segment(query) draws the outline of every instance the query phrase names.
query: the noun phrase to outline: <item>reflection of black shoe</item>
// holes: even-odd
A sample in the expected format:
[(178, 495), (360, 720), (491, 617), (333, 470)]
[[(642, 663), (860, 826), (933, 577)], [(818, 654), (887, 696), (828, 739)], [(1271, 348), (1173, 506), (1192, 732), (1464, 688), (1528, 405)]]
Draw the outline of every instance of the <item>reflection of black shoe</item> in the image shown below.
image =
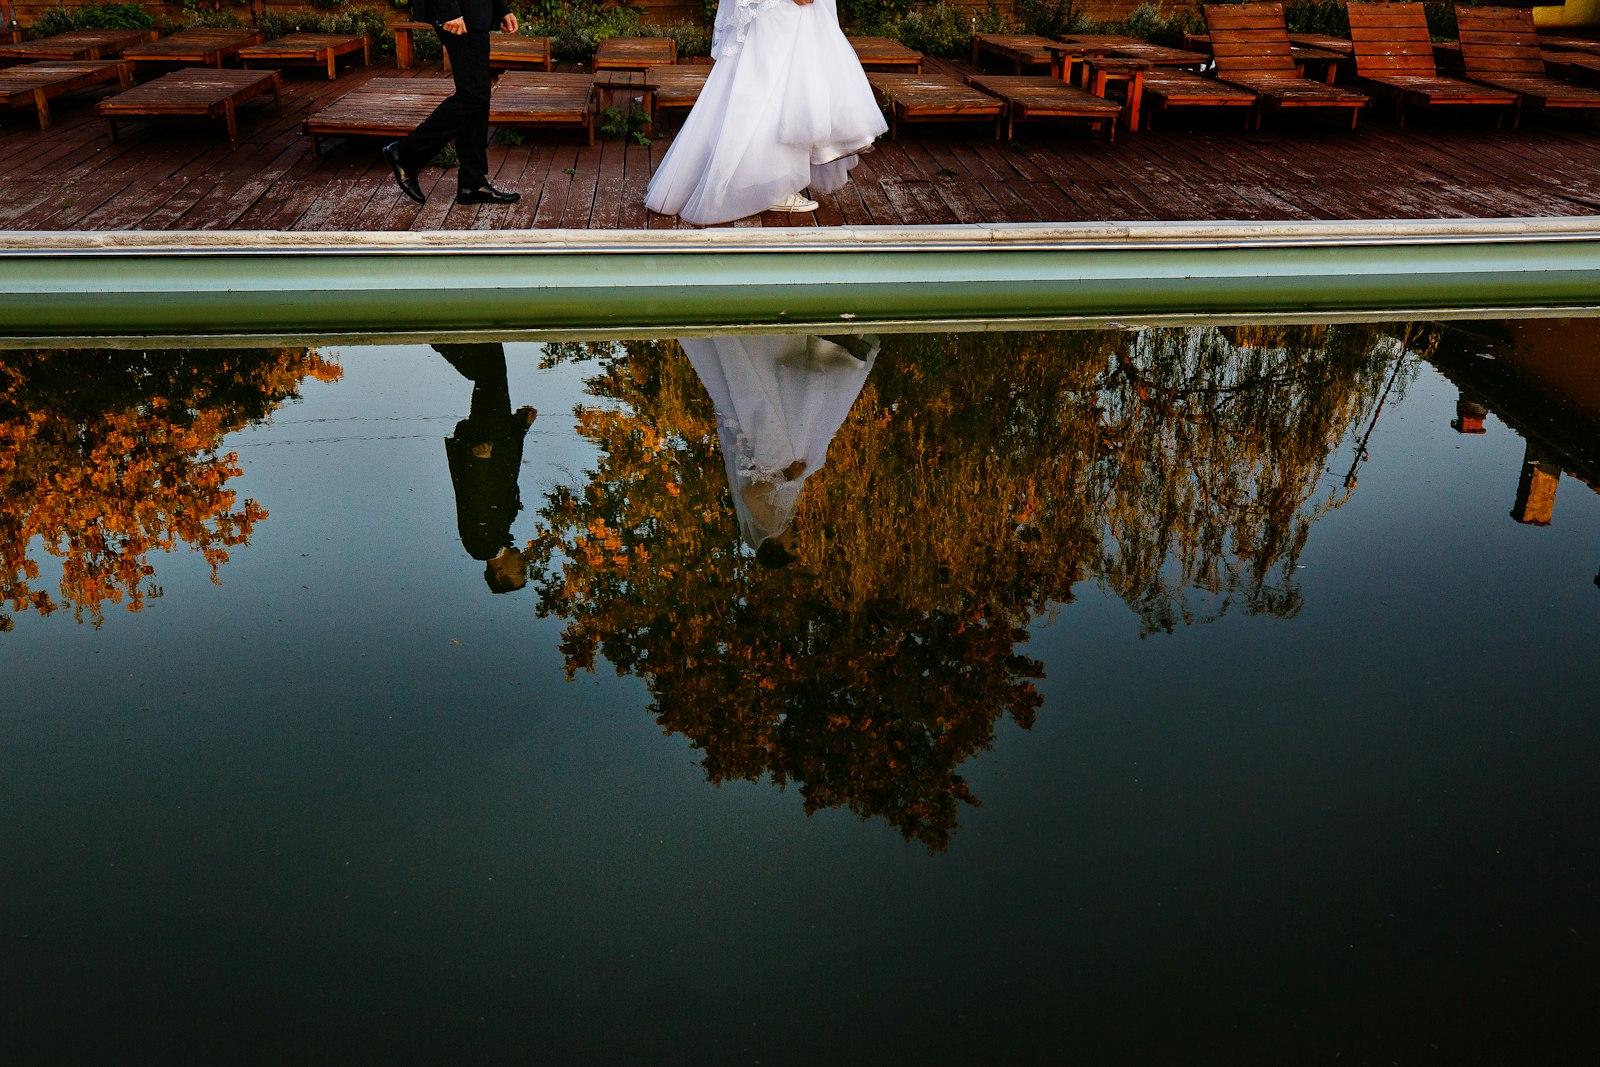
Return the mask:
[(404, 194), (418, 204), (424, 204), (426, 199), (420, 188), (416, 174), (406, 170), (401, 162), (399, 152), (399, 141), (394, 141), (384, 146), (381, 153), (391, 167), (395, 181)]
[(456, 204), (508, 204), (518, 202), (521, 198), (520, 193), (503, 191), (486, 184), (475, 189), (468, 190), (464, 189), (459, 190), (455, 200)]

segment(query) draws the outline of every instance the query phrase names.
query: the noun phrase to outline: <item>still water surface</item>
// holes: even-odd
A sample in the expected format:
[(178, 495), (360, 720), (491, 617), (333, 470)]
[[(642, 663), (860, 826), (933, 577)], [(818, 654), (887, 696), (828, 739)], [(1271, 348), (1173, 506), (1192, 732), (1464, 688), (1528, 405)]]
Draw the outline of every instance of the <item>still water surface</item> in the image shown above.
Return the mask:
[[(0, 1062), (1154, 1062), (1591, 1062), (1600, 868), (1600, 329), (1594, 321), (1532, 321), (836, 337), (748, 336), (638, 342), (152, 352), (0, 352), (0, 1048)], [(784, 567), (757, 562), (761, 540), (783, 545)]]

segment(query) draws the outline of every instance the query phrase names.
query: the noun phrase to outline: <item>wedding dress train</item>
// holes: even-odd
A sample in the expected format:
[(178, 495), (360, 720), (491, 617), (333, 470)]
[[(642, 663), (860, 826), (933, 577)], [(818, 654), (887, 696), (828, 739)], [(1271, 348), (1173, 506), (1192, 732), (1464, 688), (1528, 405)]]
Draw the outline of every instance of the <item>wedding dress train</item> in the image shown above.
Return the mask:
[(715, 62), (699, 98), (651, 180), (646, 200), (649, 209), (700, 224), (732, 221), (767, 209), (808, 186), (813, 193), (829, 193), (845, 185), (860, 153), (888, 129), (859, 62), (838, 24), (834, 0), (799, 5), (790, 0), (721, 0), (712, 51)]

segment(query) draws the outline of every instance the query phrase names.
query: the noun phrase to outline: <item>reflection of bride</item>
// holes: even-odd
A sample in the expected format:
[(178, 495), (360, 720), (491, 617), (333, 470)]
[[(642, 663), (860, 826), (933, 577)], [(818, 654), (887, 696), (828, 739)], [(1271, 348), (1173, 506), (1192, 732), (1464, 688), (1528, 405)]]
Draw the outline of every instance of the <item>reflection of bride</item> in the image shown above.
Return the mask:
[(804, 480), (822, 467), (830, 442), (858, 397), (880, 347), (874, 336), (734, 335), (708, 338), (682, 338), (679, 343), (714, 402), (726, 470), (743, 538), (757, 550), (757, 559), (768, 566), (782, 566), (794, 558), (792, 522)]
[(652, 210), (698, 224), (727, 222), (766, 210), (814, 211), (816, 203), (798, 194), (809, 186), (813, 194), (833, 192), (846, 184), (857, 158), (887, 128), (856, 54), (839, 27), (833, 0), (721, 0), (717, 13), (712, 51), (715, 62), (697, 101), (652, 178), (645, 203)]

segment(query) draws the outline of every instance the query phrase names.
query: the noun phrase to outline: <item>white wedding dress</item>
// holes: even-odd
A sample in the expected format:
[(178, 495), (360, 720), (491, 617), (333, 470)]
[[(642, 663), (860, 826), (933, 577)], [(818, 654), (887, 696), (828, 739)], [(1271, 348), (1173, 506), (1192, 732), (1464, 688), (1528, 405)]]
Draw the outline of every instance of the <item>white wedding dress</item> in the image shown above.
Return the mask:
[(731, 335), (706, 338), (679, 338), (679, 343), (711, 397), (717, 416), (719, 440), (742, 536), (753, 549), (784, 531), (794, 518), (804, 480), (823, 467), (829, 445), (855, 403), (878, 354), (879, 340), (873, 335), (833, 339), (794, 333), (790, 335)]
[(838, 24), (834, 0), (799, 5), (790, 0), (720, 0), (711, 50), (715, 63), (697, 101), (652, 178), (646, 200), (649, 209), (701, 225), (730, 221), (755, 214), (808, 187), (814, 193), (831, 193), (846, 184), (857, 157), (888, 129), (857, 57)]

